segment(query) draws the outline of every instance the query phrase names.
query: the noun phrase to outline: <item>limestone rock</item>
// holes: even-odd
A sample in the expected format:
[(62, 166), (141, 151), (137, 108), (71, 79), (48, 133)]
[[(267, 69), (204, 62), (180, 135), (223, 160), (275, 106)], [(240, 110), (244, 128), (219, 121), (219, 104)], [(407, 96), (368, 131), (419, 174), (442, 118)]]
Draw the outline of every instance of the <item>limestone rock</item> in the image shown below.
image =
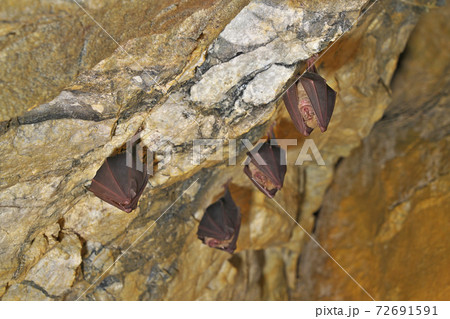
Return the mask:
[(205, 43), (212, 40), (220, 30), (220, 26), (234, 16), (248, 1), (200, 1), (196, 0), (182, 1), (135, 1), (126, 4), (114, 0), (86, 1), (81, 2), (83, 10), (73, 1), (56, 1), (5, 0), (0, 5), (0, 49), (2, 53), (0, 57), (0, 79), (0, 121), (24, 114), (26, 110), (31, 109), (53, 99), (81, 73), (90, 69), (113, 53), (121, 45), (132, 39), (141, 37), (156, 38), (176, 28), (185, 28), (182, 23), (189, 19), (203, 23), (203, 28), (193, 23), (192, 27), (203, 33)]
[[(5, 300), (47, 299), (58, 300), (281, 300), (305, 297), (297, 286), (298, 260), (310, 262), (302, 247), (307, 236), (299, 226), (311, 232), (326, 190), (333, 179), (335, 165), (339, 158), (349, 156), (382, 116), (391, 99), (390, 82), (409, 35), (425, 8), (422, 2), (411, 4), (394, 0), (383, 0), (372, 6), (370, 1), (236, 1), (138, 2), (125, 8), (113, 1), (84, 1), (83, 5), (120, 44), (118, 48), (76, 4), (45, 2), (41, 8), (24, 0), (0, 10), (2, 17), (0, 55), (1, 66), (12, 56), (19, 57), (2, 70), (14, 90), (2, 90), (1, 104), (8, 101), (0, 123), (0, 297)], [(86, 188), (106, 157), (124, 146), (139, 131), (139, 145), (153, 152), (154, 171), (135, 211), (126, 214), (96, 198)], [(281, 102), (282, 93), (300, 74), (307, 58), (322, 51), (324, 55), (318, 61), (319, 71), (338, 92), (337, 104), (328, 131), (323, 134), (316, 131), (306, 140), (296, 132)], [(290, 139), (298, 145), (288, 148), (289, 167), (284, 187), (272, 201), (258, 191), (241, 171), (248, 150), (242, 141), (255, 145), (275, 119), (277, 137)], [(203, 246), (196, 237), (196, 228), (205, 209), (220, 194), (223, 184), (231, 178), (232, 194), (242, 211), (243, 217), (237, 252), (234, 256)], [(389, 243), (408, 225), (408, 216), (416, 207), (414, 202), (404, 204), (392, 191), (391, 198), (396, 207), (380, 224), (380, 230), (373, 239), (378, 243)], [(303, 146), (314, 141), (326, 165), (308, 162), (301, 166), (294, 165)], [(44, 56), (38, 52), (47, 52), (41, 42), (45, 25), (53, 45), (82, 32), (82, 37)], [(198, 162), (193, 161), (196, 139), (218, 139), (219, 145), (202, 145)], [(443, 135), (433, 134), (436, 143), (444, 143)], [(46, 24), (50, 12), (57, 12), (50, 24)], [(73, 13), (73, 20), (66, 21), (66, 12)], [(63, 276), (61, 281), (54, 280), (53, 273)], [(37, 44), (37, 50), (29, 50), (33, 43)], [(426, 154), (418, 152), (415, 159)], [(400, 178), (393, 188), (402, 184)]]
[(76, 272), (81, 263), (81, 243), (78, 237), (72, 233), (61, 233), (62, 240), (51, 249), (30, 269), (25, 278), (21, 283), (12, 287), (7, 291), (1, 300), (34, 300), (58, 298), (58, 296), (64, 295), (71, 287), (74, 283)]

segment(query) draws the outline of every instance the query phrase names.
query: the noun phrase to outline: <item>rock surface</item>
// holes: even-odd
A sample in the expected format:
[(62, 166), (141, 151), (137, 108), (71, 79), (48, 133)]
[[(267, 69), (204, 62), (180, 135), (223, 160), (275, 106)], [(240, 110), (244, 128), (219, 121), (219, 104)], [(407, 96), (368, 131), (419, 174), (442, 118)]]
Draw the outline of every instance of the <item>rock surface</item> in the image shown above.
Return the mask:
[[(177, 28), (181, 29), (186, 27), (186, 21), (193, 20), (197, 22), (193, 27), (197, 27), (199, 32), (203, 31), (203, 39), (197, 42), (199, 46), (210, 41), (218, 35), (219, 29), (235, 15), (248, 1), (191, 0), (185, 1), (146, 1), (140, 0), (127, 3), (115, 0), (96, 0), (78, 1), (82, 8), (74, 1), (57, 1), (45, 0), (37, 2), (32, 0), (4, 0), (0, 5), (0, 66), (0, 79), (0, 120), (7, 120), (54, 98), (84, 71), (90, 69), (113, 53), (119, 45), (136, 38), (147, 38), (150, 42), (154, 41), (158, 46), (164, 42), (159, 37), (165, 33), (169, 33)], [(169, 63), (156, 64), (151, 62), (145, 65), (154, 67), (155, 74), (160, 73), (162, 64), (169, 68)], [(186, 38), (181, 40), (195, 42), (196, 36), (190, 40)], [(135, 63), (143, 63), (136, 58)]]
[[(315, 235), (324, 248), (377, 300), (448, 300), (450, 293), (450, 276), (448, 269), (450, 262), (450, 220), (448, 214), (450, 210), (450, 170), (449, 163), (450, 121), (447, 115), (450, 98), (448, 89), (450, 84), (448, 44), (444, 35), (450, 31), (447, 21), (450, 17), (450, 11), (448, 6), (443, 10), (437, 10), (423, 16), (410, 40), (392, 85), (393, 99), (382, 120), (376, 124), (372, 132), (353, 153), (339, 164), (334, 180), (324, 199), (319, 215)], [(299, 281), (299, 298), (315, 300), (353, 300), (370, 299), (349, 277), (311, 241), (306, 245), (300, 266)]]
[[(0, 295), (3, 300), (65, 299), (114, 300), (280, 300), (304, 298), (363, 298), (362, 293), (346, 282), (352, 293), (344, 291), (340, 285), (331, 291), (306, 294), (304, 288), (315, 283), (298, 276), (298, 270), (308, 273), (316, 259), (325, 268), (328, 264), (309, 243), (304, 254), (303, 248), (307, 235), (299, 226), (310, 232), (318, 215), (317, 231), (330, 241), (333, 237), (322, 224), (336, 180), (342, 180), (343, 161), (339, 166), (331, 190), (323, 197), (334, 176), (334, 164), (342, 157), (353, 155), (391, 101), (390, 82), (410, 33), (427, 6), (443, 5), (439, 2), (417, 1), (413, 4), (391, 0), (374, 3), (361, 0), (347, 1), (235, 1), (186, 1), (180, 4), (152, 1), (125, 8), (132, 18), (128, 22), (116, 1), (82, 2), (121, 45), (125, 52), (95, 27), (95, 22), (71, 3), (57, 4), (65, 7), (50, 29), (54, 44), (66, 36), (59, 27), (68, 12), (73, 12), (73, 32), (85, 31), (82, 44), (75, 41), (31, 62), (21, 50), (30, 51), (28, 44), (19, 49), (13, 45), (14, 36), (29, 44), (27, 36), (8, 32), (20, 28), (6, 21), (0, 28), (6, 36), (0, 59), (15, 54), (20, 60), (8, 64), (8, 74), (23, 90), (2, 90), (1, 103), (16, 106), (3, 108), (0, 126)], [(86, 192), (86, 187), (106, 157), (132, 137), (139, 130), (142, 144), (155, 153), (155, 171), (135, 211), (128, 215)], [(307, 140), (296, 133), (280, 100), (284, 90), (299, 76), (306, 59), (318, 52), (326, 53), (318, 60), (319, 72), (338, 93), (337, 105), (328, 131), (323, 134), (315, 130)], [(275, 119), (277, 138), (288, 138), (299, 145), (288, 149), (288, 172), (283, 190), (272, 201), (256, 190), (241, 171), (246, 149), (240, 138), (254, 145)], [(221, 193), (221, 185), (231, 177), (231, 192), (241, 209), (243, 217), (237, 252), (234, 256), (203, 246), (196, 237), (196, 228), (205, 208)], [(392, 191), (393, 214), (379, 219), (386, 220), (377, 236), (379, 242), (389, 242), (407, 220), (403, 210), (414, 210)], [(39, 29), (56, 4), (37, 8), (25, 0), (0, 11), (7, 21), (13, 21), (22, 7), (28, 8), (23, 23)], [(313, 141), (327, 165), (308, 162), (302, 166), (294, 166), (302, 147)], [(202, 146), (199, 163), (193, 162), (194, 139), (212, 139), (223, 141), (223, 147)], [(47, 62), (72, 51), (76, 53), (67, 59), (65, 74)], [(26, 79), (13, 75), (28, 63), (38, 63), (43, 69), (25, 71)], [(416, 162), (404, 163), (400, 155), (394, 166), (414, 167)], [(423, 134), (423, 140), (432, 135), (439, 144), (445, 142), (444, 135)], [(42, 33), (30, 30), (41, 50)], [(396, 298), (380, 289), (376, 298)], [(229, 165), (232, 153), (237, 153), (236, 166)], [(71, 64), (74, 57), (81, 54), (83, 63)], [(373, 158), (373, 169), (370, 174), (377, 174), (377, 162)], [(386, 184), (394, 188), (390, 176), (386, 176)], [(55, 80), (51, 83), (41, 80), (48, 76)], [(433, 176), (424, 169), (423, 176)]]

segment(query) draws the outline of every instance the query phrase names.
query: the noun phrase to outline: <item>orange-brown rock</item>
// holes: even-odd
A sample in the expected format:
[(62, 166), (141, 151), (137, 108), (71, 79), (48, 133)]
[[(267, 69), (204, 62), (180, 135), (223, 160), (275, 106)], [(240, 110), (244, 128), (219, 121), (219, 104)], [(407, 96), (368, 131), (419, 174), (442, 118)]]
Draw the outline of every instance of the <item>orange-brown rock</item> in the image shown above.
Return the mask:
[[(383, 118), (375, 127), (359, 148), (339, 164), (331, 187), (325, 196), (318, 218), (315, 235), (320, 243), (336, 260), (376, 300), (448, 300), (450, 296), (450, 218), (450, 166), (450, 121), (448, 115), (450, 76), (448, 70), (450, 63), (448, 52), (449, 46), (444, 35), (450, 32), (449, 24), (450, 11), (448, 6), (443, 10), (436, 10), (422, 17), (411, 37), (392, 85), (393, 99)], [(305, 247), (300, 266), (299, 294), (297, 298), (315, 300), (370, 300), (369, 296), (359, 287), (313, 242), (309, 242)]]

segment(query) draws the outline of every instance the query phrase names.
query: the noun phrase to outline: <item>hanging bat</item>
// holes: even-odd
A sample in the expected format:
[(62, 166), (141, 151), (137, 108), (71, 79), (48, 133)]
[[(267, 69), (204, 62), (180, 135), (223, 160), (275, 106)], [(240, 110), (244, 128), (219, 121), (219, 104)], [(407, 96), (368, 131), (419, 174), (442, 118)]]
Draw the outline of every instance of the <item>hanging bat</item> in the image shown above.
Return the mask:
[[(96, 196), (114, 206), (128, 213), (129, 213), (136, 208), (139, 199), (147, 183), (149, 177), (146, 165), (143, 165), (143, 171), (139, 171), (133, 167), (126, 166), (126, 152), (107, 158), (106, 160), (97, 172), (90, 186), (89, 190), (93, 192)], [(136, 162), (134, 155), (132, 164)]]
[(299, 80), (288, 89), (283, 97), (284, 102), (292, 120), (295, 126), (299, 132), (306, 136), (310, 134), (314, 128), (318, 126), (322, 132), (326, 131), (334, 109), (336, 97), (336, 92), (326, 84), (326, 80), (319, 75), (314, 65), (314, 60), (308, 60), (308, 70), (301, 76)]
[(251, 161), (244, 167), (244, 172), (257, 187), (261, 191), (270, 198), (273, 198), (277, 191), (282, 188), (287, 168), (287, 166), (281, 164), (281, 159), (286, 157), (285, 151), (279, 145), (271, 145), (270, 139), (261, 145), (259, 143), (255, 148), (259, 148), (257, 152), (252, 151), (247, 153)]
[(236, 248), (236, 244), (240, 230), (241, 218), (240, 210), (233, 200), (226, 183), (225, 187), (225, 194), (219, 200), (208, 206), (200, 222), (197, 233), (198, 238), (205, 244), (211, 247), (233, 253)]

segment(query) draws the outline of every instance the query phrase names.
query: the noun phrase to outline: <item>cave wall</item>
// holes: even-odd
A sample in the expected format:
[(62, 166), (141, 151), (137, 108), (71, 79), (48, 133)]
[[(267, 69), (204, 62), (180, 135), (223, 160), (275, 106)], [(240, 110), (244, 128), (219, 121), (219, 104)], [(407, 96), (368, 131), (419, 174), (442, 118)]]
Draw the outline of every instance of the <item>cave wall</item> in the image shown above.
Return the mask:
[[(448, 6), (443, 10), (435, 10), (424, 15), (413, 32), (391, 85), (392, 91), (392, 100), (383, 117), (374, 127), (371, 133), (353, 153), (339, 163), (331, 187), (326, 193), (317, 223), (315, 234), (319, 241), (340, 263), (375, 299), (390, 300), (448, 300), (450, 296), (450, 277), (448, 271), (450, 263), (450, 233), (449, 159), (450, 123), (447, 114), (449, 107), (450, 62), (446, 37), (449, 31), (450, 10)], [(367, 295), (334, 263), (313, 242), (306, 244), (299, 269), (299, 298), (315, 300), (351, 300), (368, 299)]]
[[(309, 238), (296, 222), (309, 232), (313, 231), (326, 246), (333, 237), (324, 224), (340, 204), (331, 201), (337, 180), (348, 181), (344, 161), (340, 161), (335, 175), (335, 165), (341, 157), (353, 157), (373, 135), (364, 140), (396, 96), (391, 81), (399, 56), (420, 16), (442, 2), (362, 1), (218, 1), (206, 2), (186, 1), (151, 14), (139, 7), (128, 8), (137, 20), (147, 21), (140, 29), (132, 22), (123, 26), (126, 35), (118, 38), (125, 52), (110, 40), (105, 50), (95, 35), (102, 32), (92, 27), (84, 34), (92, 50), (90, 62), (69, 66), (72, 73), (64, 75), (45, 63), (47, 56), (38, 61), (44, 68), (22, 80), (11, 71), (7, 74), (24, 85), (9, 95), (0, 97), (4, 121), (0, 123), (0, 295), (3, 300), (262, 300), (367, 298), (340, 274), (321, 283), (322, 274), (334, 266), (310, 243), (303, 247)], [(326, 53), (318, 61), (319, 71), (339, 94), (333, 118), (326, 134), (314, 131), (310, 137), (319, 149), (327, 165), (293, 165), (305, 139), (295, 131), (280, 99), (282, 93), (300, 73), (306, 59), (318, 52)], [(156, 153), (159, 164), (134, 212), (127, 214), (101, 201), (85, 189), (104, 159), (140, 130), (143, 144)], [(242, 173), (242, 165), (229, 166), (229, 139), (246, 138), (255, 143), (275, 120), (277, 137), (296, 139), (299, 147), (290, 147), (288, 153), (289, 168), (284, 187), (272, 201), (257, 191)], [(233, 256), (202, 245), (194, 233), (205, 208), (222, 192), (220, 186), (232, 177), (231, 192), (244, 215), (237, 250)], [(200, 165), (192, 163), (192, 140), (201, 138), (224, 139), (223, 158), (214, 147), (205, 148)], [(117, 35), (125, 17), (101, 15), (105, 7), (91, 7), (88, 1), (86, 10), (96, 13)], [(54, 71), (57, 81), (34, 88), (35, 95), (27, 95), (29, 78), (51, 76)], [(38, 12), (29, 4), (24, 4), (29, 10), (28, 19), (37, 25), (45, 6)], [(372, 289), (377, 299), (402, 298), (381, 289)], [(19, 50), (6, 41), (1, 51), (23, 57)], [(245, 158), (246, 148), (237, 141), (237, 164)], [(373, 277), (348, 265), (359, 281)], [(61, 49), (61, 54), (81, 50), (77, 40), (70, 43), (70, 50)], [(22, 62), (1, 61), (12, 69), (29, 62), (25, 56)], [(76, 19), (94, 26), (76, 7)], [(6, 17), (14, 17), (12, 6), (1, 10)], [(382, 233), (391, 231), (388, 215), (376, 218), (388, 220)], [(173, 10), (179, 10), (181, 19), (172, 18)], [(13, 32), (9, 34), (26, 40), (27, 36)], [(346, 229), (337, 224), (332, 225), (343, 234)], [(365, 238), (366, 245), (371, 244), (374, 238)], [(434, 138), (443, 143), (443, 134)], [(378, 164), (373, 159), (373, 175)], [(393, 204), (400, 199), (391, 194)], [(374, 262), (370, 269), (380, 271)], [(19, 26), (7, 25), (12, 30)]]
[[(205, 31), (202, 39), (196, 42), (200, 46), (216, 37), (220, 30), (249, 1), (200, 1), (196, 0), (182, 1), (146, 1), (90, 0), (77, 3), (73, 1), (58, 1), (46, 0), (37, 2), (32, 0), (6, 0), (0, 3), (0, 48), (2, 52), (0, 59), (0, 79), (0, 121), (22, 115), (27, 111), (53, 99), (84, 71), (90, 69), (113, 53), (119, 45), (135, 38), (146, 37), (150, 40), (177, 28), (183, 28), (183, 23), (195, 16), (197, 31)], [(158, 63), (149, 63), (159, 74)], [(194, 34), (191, 39), (197, 39)], [(168, 67), (170, 63), (163, 63)]]

